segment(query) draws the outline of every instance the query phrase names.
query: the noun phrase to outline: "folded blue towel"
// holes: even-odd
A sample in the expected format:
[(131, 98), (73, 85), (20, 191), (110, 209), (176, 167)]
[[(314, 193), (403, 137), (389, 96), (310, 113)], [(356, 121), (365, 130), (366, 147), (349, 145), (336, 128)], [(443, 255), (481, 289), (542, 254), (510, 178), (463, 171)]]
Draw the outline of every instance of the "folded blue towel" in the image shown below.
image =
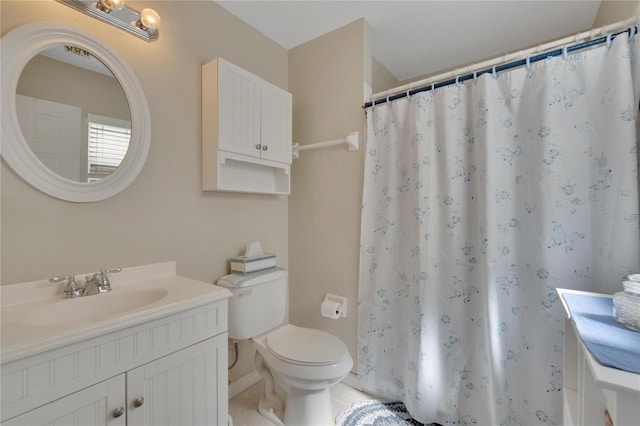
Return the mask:
[(634, 331), (617, 322), (613, 315), (613, 303), (611, 298), (569, 293), (564, 293), (563, 297), (570, 311), (579, 334), (585, 345), (592, 354), (602, 365), (634, 373), (640, 374), (640, 332)]

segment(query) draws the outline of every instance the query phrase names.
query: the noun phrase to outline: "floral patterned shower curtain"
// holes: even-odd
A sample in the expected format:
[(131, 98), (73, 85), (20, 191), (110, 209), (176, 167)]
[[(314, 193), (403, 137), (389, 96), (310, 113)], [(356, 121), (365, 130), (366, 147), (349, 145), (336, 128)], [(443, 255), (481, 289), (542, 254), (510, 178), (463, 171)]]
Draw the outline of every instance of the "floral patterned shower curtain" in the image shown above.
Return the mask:
[(562, 360), (563, 314), (556, 287), (611, 293), (621, 290), (624, 275), (640, 271), (640, 237), (638, 211), (638, 146), (636, 130), (640, 90), (639, 42), (623, 35), (605, 45), (496, 75), (485, 74), (476, 79), (367, 109), (367, 140), (361, 240), (358, 373), (367, 391), (404, 401), (415, 420), (445, 424), (562, 424)]

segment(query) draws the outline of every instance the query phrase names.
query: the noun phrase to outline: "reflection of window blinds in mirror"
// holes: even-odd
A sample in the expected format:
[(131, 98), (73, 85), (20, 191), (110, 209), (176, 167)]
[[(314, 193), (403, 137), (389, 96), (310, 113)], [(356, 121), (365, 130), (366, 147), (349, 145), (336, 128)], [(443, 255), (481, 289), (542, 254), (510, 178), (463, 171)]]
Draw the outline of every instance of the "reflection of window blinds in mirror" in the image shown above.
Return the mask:
[(88, 181), (90, 182), (99, 180), (109, 175), (117, 169), (126, 154), (129, 144), (131, 132), (130, 127), (130, 123), (126, 121), (93, 114), (88, 114)]

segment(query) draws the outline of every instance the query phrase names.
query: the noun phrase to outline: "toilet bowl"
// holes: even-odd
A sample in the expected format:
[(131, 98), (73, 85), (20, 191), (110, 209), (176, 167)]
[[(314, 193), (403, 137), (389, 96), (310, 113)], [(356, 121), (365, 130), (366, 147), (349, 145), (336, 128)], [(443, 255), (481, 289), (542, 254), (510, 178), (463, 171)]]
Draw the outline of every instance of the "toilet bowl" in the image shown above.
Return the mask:
[(256, 351), (255, 357), (256, 369), (264, 380), (265, 392), (258, 405), (258, 412), (275, 424), (290, 426), (322, 426), (333, 423), (330, 400), (329, 387), (345, 378), (353, 366), (353, 361), (344, 343), (337, 337), (324, 331), (285, 324), (286, 300), (288, 284), (286, 271), (279, 269), (262, 274), (250, 276), (227, 275), (216, 283), (230, 289), (233, 295), (229, 300), (229, 338), (237, 340), (251, 340)]

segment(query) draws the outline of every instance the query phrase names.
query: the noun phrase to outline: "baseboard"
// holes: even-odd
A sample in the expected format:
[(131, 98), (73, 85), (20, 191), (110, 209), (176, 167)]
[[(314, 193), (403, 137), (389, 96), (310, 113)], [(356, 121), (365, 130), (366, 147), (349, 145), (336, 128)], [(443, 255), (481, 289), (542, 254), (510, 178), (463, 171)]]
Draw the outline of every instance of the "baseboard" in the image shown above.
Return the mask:
[(358, 375), (350, 372), (341, 382), (342, 383), (354, 389), (361, 391), (363, 391), (363, 387), (359, 379)]
[(229, 398), (231, 398), (241, 393), (260, 381), (262, 378), (257, 370), (253, 370), (253, 371), (246, 375), (235, 381), (230, 383), (228, 388)]
[[(257, 370), (253, 370), (252, 372), (229, 384), (228, 391), (229, 395), (229, 399), (241, 393), (257, 383), (262, 379)], [(356, 390), (363, 391), (363, 387), (357, 375), (353, 373), (350, 373), (340, 382)]]

